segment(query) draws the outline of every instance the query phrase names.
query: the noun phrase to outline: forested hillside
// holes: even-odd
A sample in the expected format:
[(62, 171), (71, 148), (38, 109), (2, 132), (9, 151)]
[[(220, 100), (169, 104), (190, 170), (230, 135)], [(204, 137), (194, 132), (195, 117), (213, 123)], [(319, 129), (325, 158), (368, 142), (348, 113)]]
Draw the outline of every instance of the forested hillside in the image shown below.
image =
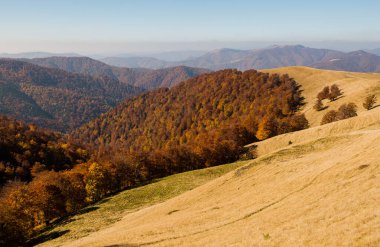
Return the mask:
[(32, 122), (37, 124), (42, 127), (48, 127), (55, 130), (64, 131), (71, 130), (87, 122), (105, 112), (109, 110), (122, 100), (135, 95), (141, 93), (142, 89), (121, 83), (117, 80), (112, 79), (108, 77), (94, 77), (77, 74), (69, 73), (62, 70), (45, 68), (25, 62), (8, 59), (0, 59), (0, 113), (8, 115), (27, 122)]
[(27, 124), (4, 116), (0, 116), (0, 188), (8, 181), (24, 181), (29, 182), (37, 174), (43, 171), (47, 171), (52, 170), (57, 171), (71, 169), (76, 164), (84, 162), (89, 159), (89, 154), (87, 150), (81, 146), (70, 143), (64, 140), (60, 134), (47, 130), (43, 130), (32, 124)]
[(113, 79), (117, 79), (112, 70), (113, 67), (99, 61), (92, 59), (88, 57), (60, 57), (54, 56), (50, 57), (27, 59), (21, 59), (24, 61), (40, 66), (50, 68), (60, 69), (71, 73), (75, 73), (93, 76), (99, 77), (100, 76), (105, 76), (109, 77)]
[(183, 81), (196, 76), (209, 72), (207, 69), (196, 68), (181, 66), (155, 70), (150, 69), (138, 68), (133, 69), (129, 68), (115, 67), (87, 57), (46, 57), (48, 58), (25, 59), (23, 60), (44, 67), (61, 69), (71, 73), (76, 73), (99, 77), (108, 77), (123, 83), (147, 89), (153, 89), (163, 87), (171, 87)]
[(296, 114), (297, 110), (303, 105), (300, 87), (294, 80), (285, 75), (270, 75), (253, 70), (242, 72), (235, 70), (224, 70), (190, 79), (171, 89), (161, 89), (144, 94), (131, 100), (127, 100), (108, 113), (76, 130), (72, 133), (72, 137), (76, 138), (86, 143), (97, 145), (112, 145), (133, 150), (143, 150), (147, 151), (155, 149), (196, 142), (204, 142), (204, 135), (225, 128), (242, 128), (252, 136), (263, 139), (279, 134), (307, 127), (305, 118)]

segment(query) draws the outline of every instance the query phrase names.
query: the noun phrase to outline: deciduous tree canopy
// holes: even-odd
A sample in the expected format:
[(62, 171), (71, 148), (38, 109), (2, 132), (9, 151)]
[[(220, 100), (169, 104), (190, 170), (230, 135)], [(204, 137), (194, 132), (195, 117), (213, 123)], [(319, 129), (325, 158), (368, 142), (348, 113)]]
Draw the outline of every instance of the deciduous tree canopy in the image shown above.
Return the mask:
[(146, 151), (184, 144), (189, 144), (202, 141), (200, 136), (213, 130), (243, 126), (251, 135), (256, 136), (260, 123), (270, 119), (271, 124), (270, 129), (266, 128), (268, 133), (259, 137), (266, 138), (279, 134), (300, 129), (307, 127), (304, 121), (294, 121), (297, 111), (303, 104), (300, 87), (294, 80), (285, 75), (281, 76), (276, 74), (271, 75), (252, 70), (244, 72), (233, 70), (224, 70), (191, 79), (171, 89), (160, 89), (125, 101), (113, 110), (73, 132), (71, 136), (84, 142), (99, 146), (111, 145), (126, 148), (132, 151), (142, 150)]

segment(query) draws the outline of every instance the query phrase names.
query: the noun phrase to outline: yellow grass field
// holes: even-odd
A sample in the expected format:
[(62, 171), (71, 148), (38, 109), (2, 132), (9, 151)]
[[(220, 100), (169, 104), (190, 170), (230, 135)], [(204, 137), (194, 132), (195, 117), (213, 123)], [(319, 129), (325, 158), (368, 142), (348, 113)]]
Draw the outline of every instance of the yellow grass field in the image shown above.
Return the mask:
[[(58, 243), (46, 242), (44, 246), (209, 246), (380, 246), (380, 106), (365, 112), (361, 105), (364, 97), (369, 93), (376, 93), (380, 99), (380, 75), (317, 70), (303, 67), (291, 67), (271, 70), (270, 72), (287, 73), (303, 85), (307, 104), (304, 111), (313, 128), (279, 136), (253, 144), (258, 146), (259, 157), (228, 173), (194, 189), (167, 200), (131, 213), (127, 213), (118, 221), (85, 237)], [(336, 109), (344, 102), (355, 102), (359, 107), (359, 116), (330, 124), (318, 126), (323, 114), (331, 109)], [(312, 107), (316, 95), (325, 85), (337, 84), (344, 90), (344, 97), (327, 104), (329, 109), (317, 113)]]

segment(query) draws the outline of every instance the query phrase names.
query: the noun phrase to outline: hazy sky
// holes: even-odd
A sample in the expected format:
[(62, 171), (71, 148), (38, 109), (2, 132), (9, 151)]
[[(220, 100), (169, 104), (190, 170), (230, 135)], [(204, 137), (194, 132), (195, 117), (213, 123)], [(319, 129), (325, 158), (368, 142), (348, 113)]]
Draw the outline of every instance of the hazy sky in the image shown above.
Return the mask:
[(320, 0), (316, 1), (298, 0), (259, 0), (130, 0), (0, 0), (0, 52), (36, 51), (40, 50), (62, 52), (95, 52), (100, 53), (187, 49), (205, 49), (232, 44), (248, 46), (250, 41), (253, 45), (287, 42), (322, 41), (340, 40), (358, 42), (380, 42), (380, 0)]

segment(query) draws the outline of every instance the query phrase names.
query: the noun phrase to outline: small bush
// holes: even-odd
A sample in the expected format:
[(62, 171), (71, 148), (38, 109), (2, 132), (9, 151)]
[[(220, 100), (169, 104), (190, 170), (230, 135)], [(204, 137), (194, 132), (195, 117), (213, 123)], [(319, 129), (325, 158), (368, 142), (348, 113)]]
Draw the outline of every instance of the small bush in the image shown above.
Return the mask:
[(330, 93), (330, 89), (327, 85), (326, 87), (324, 87), (322, 91), (318, 93), (317, 98), (321, 101), (328, 98), (328, 97)]
[(377, 101), (377, 99), (375, 95), (368, 95), (365, 100), (363, 104), (363, 107), (367, 110), (368, 110), (372, 109), (374, 105)]
[(338, 118), (338, 112), (334, 110), (332, 110), (328, 112), (323, 116), (321, 123), (321, 125), (327, 124), (333, 122), (340, 120)]
[(347, 103), (349, 104), (344, 104), (339, 107), (338, 112), (338, 119), (340, 120), (349, 118), (357, 116), (357, 108), (356, 104), (352, 103)]
[(316, 111), (321, 111), (324, 107), (324, 106), (321, 100), (319, 99), (317, 99), (313, 107)]
[(342, 93), (340, 88), (335, 84), (333, 84), (330, 88), (330, 92), (328, 96), (328, 98), (331, 100), (329, 101), (334, 101), (340, 96), (344, 94)]
[(339, 107), (338, 111), (332, 110), (326, 113), (323, 117), (321, 123), (321, 125), (349, 118), (357, 116), (357, 108), (356, 104), (352, 103), (347, 103), (349, 104), (344, 104)]

